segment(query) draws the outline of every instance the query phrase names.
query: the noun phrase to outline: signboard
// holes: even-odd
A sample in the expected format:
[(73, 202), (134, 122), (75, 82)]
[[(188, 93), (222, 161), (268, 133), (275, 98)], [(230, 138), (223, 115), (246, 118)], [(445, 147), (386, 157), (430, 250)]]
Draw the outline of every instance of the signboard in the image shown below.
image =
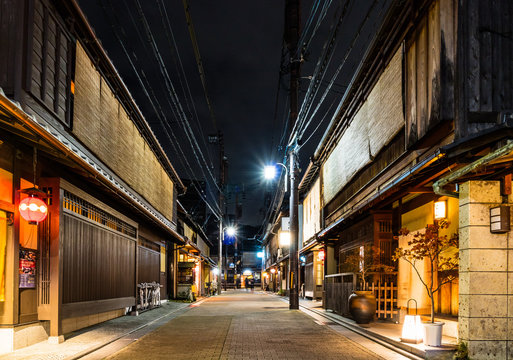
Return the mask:
[(281, 222), (282, 220), (281, 226), (281, 230), (284, 231), (290, 231), (290, 218), (288, 217), (282, 217)]
[(19, 264), (19, 288), (36, 288), (36, 252), (32, 250), (20, 249)]

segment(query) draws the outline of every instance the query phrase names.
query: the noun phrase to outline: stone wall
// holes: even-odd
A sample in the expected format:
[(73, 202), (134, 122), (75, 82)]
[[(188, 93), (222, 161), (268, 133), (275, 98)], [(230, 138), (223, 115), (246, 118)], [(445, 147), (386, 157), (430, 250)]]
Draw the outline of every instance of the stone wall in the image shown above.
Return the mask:
[(496, 181), (470, 181), (461, 185), (459, 204), (460, 211), (459, 222), (460, 249), (459, 320), (459, 338), (468, 344), (470, 358), (475, 359), (504, 359), (513, 358), (513, 295), (513, 245), (510, 233), (500, 234), (491, 234), (490, 229), (490, 220), (489, 209), (501, 203), (500, 183)]

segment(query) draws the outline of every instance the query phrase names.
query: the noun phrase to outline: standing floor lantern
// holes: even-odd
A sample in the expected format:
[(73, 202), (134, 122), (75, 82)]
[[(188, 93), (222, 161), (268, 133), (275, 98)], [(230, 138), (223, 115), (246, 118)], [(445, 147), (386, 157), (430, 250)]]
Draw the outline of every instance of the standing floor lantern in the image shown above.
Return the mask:
[[(423, 341), (423, 329), (420, 315), (417, 314), (417, 301), (414, 299), (409, 299), (407, 303), (407, 313), (405, 316), (402, 332), (402, 335), (400, 339), (402, 342), (413, 343), (419, 343)], [(415, 315), (409, 315), (409, 309), (410, 311), (409, 305), (410, 301), (415, 301)]]

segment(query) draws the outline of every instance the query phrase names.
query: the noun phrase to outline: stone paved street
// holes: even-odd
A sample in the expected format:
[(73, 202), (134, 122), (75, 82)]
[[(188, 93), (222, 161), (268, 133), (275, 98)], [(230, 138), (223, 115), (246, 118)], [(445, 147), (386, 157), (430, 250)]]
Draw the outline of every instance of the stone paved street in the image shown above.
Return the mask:
[[(338, 333), (322, 323), (313, 319), (302, 312), (288, 310), (288, 304), (277, 297), (258, 292), (231, 291), (207, 300), (183, 314), (171, 320), (161, 327), (109, 357), (109, 359), (236, 359), (360, 359), (385, 359), (356, 342)], [(398, 359), (403, 358), (396, 354), (390, 358)]]

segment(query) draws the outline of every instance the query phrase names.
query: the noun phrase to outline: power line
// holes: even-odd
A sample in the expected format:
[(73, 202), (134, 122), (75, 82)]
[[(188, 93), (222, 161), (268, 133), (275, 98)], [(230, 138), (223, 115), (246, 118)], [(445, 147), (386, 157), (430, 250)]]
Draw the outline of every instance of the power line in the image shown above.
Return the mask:
[[(143, 71), (140, 74), (137, 70), (133, 61), (124, 43), (118, 34), (112, 23), (110, 24), (111, 28), (131, 66), (142, 88), (163, 128), (165, 133), (169, 140), (176, 154), (181, 153), (182, 157), (178, 157), (182, 164), (186, 163), (184, 167), (186, 169), (195, 177), (191, 171), (193, 171), (174, 133), (167, 122), (162, 119), (161, 115), (165, 118), (164, 112), (154, 93), (153, 89), (150, 84)], [(218, 217), (217, 211), (212, 208), (204, 194), (199, 193), (200, 196), (212, 212)], [(119, 24), (118, 17), (114, 15), (115, 21)], [(107, 16), (105, 7), (102, 5), (105, 15)], [(147, 90), (149, 86), (151, 93)], [(166, 126), (167, 124), (169, 128), (169, 132)], [(170, 140), (172, 136), (174, 140)], [(175, 147), (175, 143), (179, 148)], [(153, 98), (157, 104), (154, 103)], [(215, 201), (214, 204), (218, 205)]]
[(377, 4), (377, 1), (374, 1), (368, 10), (364, 19), (360, 24), (356, 33), (352, 40), (348, 49), (345, 54), (343, 60), (338, 67), (335, 72), (331, 79), (329, 84), (326, 88), (317, 105), (309, 119), (300, 131), (300, 133), (298, 136), (299, 140), (303, 136), (306, 129), (309, 126), (320, 107), (322, 103), (323, 103), (340, 72), (342, 68), (345, 64), (357, 41), (365, 24), (369, 18), (374, 8)]
[[(156, 0), (159, 10), (165, 32), (170, 48), (175, 50), (177, 58), (173, 57), (176, 69), (179, 76), (180, 84), (185, 95), (185, 87), (189, 97), (185, 96), (188, 108), (191, 115), (195, 120), (208, 156), (212, 168), (213, 166), (213, 158), (208, 145), (206, 143), (206, 137), (203, 131), (203, 126), (201, 125), (189, 84), (183, 65), (172, 27), (167, 10), (162, 0)], [(192, 104), (193, 111), (191, 111), (189, 103)], [(214, 129), (217, 134), (217, 129), (214, 123)]]
[(324, 44), (322, 52), (319, 58), (306, 95), (305, 96), (298, 115), (297, 128), (290, 134), (289, 143), (293, 138), (297, 138), (301, 131), (305, 121), (305, 118), (309, 111), (320, 87), (320, 84), (326, 73), (328, 66), (330, 63), (337, 45), (336, 41), (337, 37), (338, 31), (347, 13), (349, 6), (353, 2), (346, 0), (337, 22), (332, 27), (330, 35)]
[(212, 173), (211, 170), (205, 160), (203, 153), (200, 148), (188, 121), (170, 78), (167, 68), (163, 60), (154, 37), (140, 3), (139, 0), (135, 0), (140, 20), (143, 26), (152, 49), (154, 56), (159, 64), (159, 68), (164, 78), (164, 82), (169, 95), (168, 100), (171, 99), (173, 103), (174, 108), (177, 112), (179, 117), (182, 118), (185, 133), (193, 151), (193, 153), (202, 171), (201, 160), (202, 160), (215, 185), (219, 191), (222, 191), (217, 184), (215, 178)]
[(203, 66), (194, 27), (190, 13), (188, 0), (183, 0), (183, 4), (187, 23), (190, 36), (195, 56), (198, 69), (206, 100), (209, 110), (211, 119), (216, 133), (218, 132), (217, 128), (217, 124), (215, 115), (209, 95), (207, 89), (205, 74)]

